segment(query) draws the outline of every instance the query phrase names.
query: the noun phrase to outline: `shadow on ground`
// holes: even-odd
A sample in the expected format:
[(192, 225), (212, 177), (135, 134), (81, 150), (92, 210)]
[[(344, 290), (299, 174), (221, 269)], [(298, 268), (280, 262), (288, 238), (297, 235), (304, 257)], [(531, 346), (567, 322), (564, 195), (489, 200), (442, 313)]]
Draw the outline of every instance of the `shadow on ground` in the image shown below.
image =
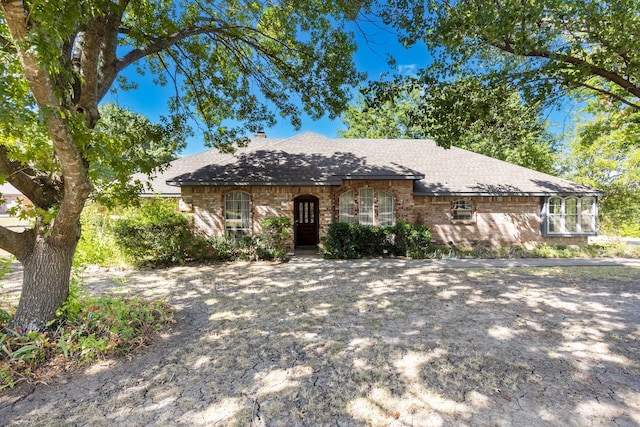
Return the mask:
[(354, 267), (350, 264), (323, 265), (293, 264), (239, 264), (173, 268), (168, 270), (87, 273), (86, 283), (93, 292), (120, 292), (167, 298), (177, 309), (177, 324), (149, 348), (131, 360), (107, 361), (52, 385), (6, 392), (0, 407), (0, 422), (10, 425), (230, 425), (272, 426), (337, 425), (343, 426), (372, 425), (404, 426), (425, 425), (640, 425), (639, 270), (634, 268), (512, 269), (431, 271), (415, 263), (408, 267)]

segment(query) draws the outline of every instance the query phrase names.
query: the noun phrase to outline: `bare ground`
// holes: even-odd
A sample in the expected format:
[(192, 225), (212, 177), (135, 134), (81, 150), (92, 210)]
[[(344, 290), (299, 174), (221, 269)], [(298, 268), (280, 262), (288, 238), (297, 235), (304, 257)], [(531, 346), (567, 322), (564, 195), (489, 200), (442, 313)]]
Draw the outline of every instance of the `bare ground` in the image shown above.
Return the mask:
[[(514, 269), (432, 269), (428, 262), (407, 264), (345, 263), (232, 264), (182, 267), (147, 271), (86, 271), (84, 280), (93, 293), (131, 293), (168, 299), (177, 309), (177, 324), (157, 338), (155, 344), (129, 359), (108, 360), (76, 373), (62, 374), (48, 384), (19, 388), (0, 394), (0, 425), (73, 425), (83, 426), (118, 425), (367, 426), (440, 426), (444, 425), (521, 426), (640, 426), (640, 269), (631, 267), (602, 267)], [(5, 284), (4, 292), (16, 291), (20, 273), (14, 273)]]

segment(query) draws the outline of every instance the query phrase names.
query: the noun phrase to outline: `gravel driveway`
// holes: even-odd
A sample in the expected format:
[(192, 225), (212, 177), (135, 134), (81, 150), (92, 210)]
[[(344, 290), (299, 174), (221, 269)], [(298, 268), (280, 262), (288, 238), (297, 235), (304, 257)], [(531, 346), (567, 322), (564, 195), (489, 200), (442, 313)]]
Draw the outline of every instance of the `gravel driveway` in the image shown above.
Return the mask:
[[(131, 293), (168, 299), (176, 308), (177, 323), (151, 346), (129, 359), (107, 360), (80, 372), (59, 376), (51, 384), (16, 389), (0, 394), (0, 425), (140, 426), (144, 425), (269, 426), (431, 426), (454, 425), (521, 426), (640, 426), (640, 269), (631, 267), (436, 268), (427, 261), (410, 263), (293, 262), (285, 264), (232, 264), (182, 267), (145, 271), (86, 271), (85, 282), (93, 292)], [(5, 293), (16, 289), (20, 273), (13, 273), (5, 285)]]

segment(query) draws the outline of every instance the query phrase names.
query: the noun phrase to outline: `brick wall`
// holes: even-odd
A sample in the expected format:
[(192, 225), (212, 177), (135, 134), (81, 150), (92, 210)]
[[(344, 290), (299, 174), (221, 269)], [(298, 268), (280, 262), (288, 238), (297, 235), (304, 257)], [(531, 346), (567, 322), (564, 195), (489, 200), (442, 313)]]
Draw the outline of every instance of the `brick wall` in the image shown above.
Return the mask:
[(294, 199), (299, 196), (311, 195), (318, 198), (319, 204), (320, 237), (328, 232), (328, 226), (333, 220), (333, 195), (334, 191), (332, 187), (324, 186), (291, 186), (285, 187), (265, 186), (223, 187), (196, 186), (192, 187), (182, 187), (182, 195), (181, 210), (192, 213), (194, 224), (198, 230), (209, 236), (224, 236), (224, 202), (226, 194), (232, 191), (242, 191), (250, 194), (251, 218), (251, 226), (253, 233), (260, 233), (262, 220), (270, 216), (284, 216), (293, 219), (294, 211)]
[[(505, 196), (499, 197), (462, 197), (441, 196), (437, 197), (415, 197), (417, 222), (427, 226), (432, 230), (434, 240), (436, 244), (463, 247), (471, 247), (484, 246), (493, 248), (514, 246), (531, 247), (545, 242), (551, 244), (567, 244), (582, 245), (587, 244), (587, 238), (582, 236), (578, 237), (545, 237), (541, 235), (540, 198), (536, 197)], [(473, 201), (474, 211), (472, 220), (466, 221), (457, 221), (453, 220), (451, 208), (453, 201), (462, 199)]]
[[(263, 186), (231, 187), (182, 187), (181, 210), (193, 213), (195, 227), (209, 235), (224, 235), (224, 198), (227, 193), (238, 190), (247, 192), (251, 199), (251, 226), (254, 233), (260, 232), (260, 222), (267, 216), (285, 216), (293, 219), (295, 197), (309, 195), (317, 197), (319, 202), (320, 237), (328, 234), (328, 225), (339, 218), (339, 196), (352, 189), (357, 193), (362, 186), (376, 189), (376, 217), (377, 213), (377, 190), (383, 190), (394, 195), (394, 207), (395, 221), (404, 221), (426, 225), (431, 229), (436, 244), (464, 247), (484, 246), (491, 247), (519, 246), (528, 247), (545, 242), (552, 244), (571, 244), (582, 245), (587, 243), (587, 237), (542, 237), (540, 231), (540, 197), (453, 197), (449, 196), (429, 197), (414, 197), (412, 180), (378, 180), (373, 181), (346, 181), (344, 186), (289, 186), (285, 187)], [(474, 207), (473, 219), (469, 221), (456, 221), (452, 220), (451, 203), (459, 199), (472, 200)], [(357, 202), (354, 210), (358, 213)]]
[(376, 219), (378, 214), (378, 191), (382, 190), (393, 195), (394, 199), (394, 217), (395, 221), (415, 222), (416, 218), (414, 209), (413, 180), (377, 180), (373, 181), (346, 181), (344, 185), (334, 189), (334, 195), (333, 199), (334, 211), (333, 217), (336, 221), (339, 217), (339, 197), (347, 191), (354, 190), (356, 195), (355, 214), (356, 218), (358, 214), (358, 203), (357, 196), (360, 189), (366, 187), (373, 188), (375, 191), (374, 207)]

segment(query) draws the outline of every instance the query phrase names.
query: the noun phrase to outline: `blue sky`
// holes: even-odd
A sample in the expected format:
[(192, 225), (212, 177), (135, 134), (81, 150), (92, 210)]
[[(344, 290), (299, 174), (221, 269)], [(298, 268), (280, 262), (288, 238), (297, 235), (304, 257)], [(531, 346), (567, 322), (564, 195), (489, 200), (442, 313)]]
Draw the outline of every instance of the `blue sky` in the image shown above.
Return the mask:
[[(355, 30), (358, 50), (354, 57), (354, 61), (358, 70), (366, 72), (369, 80), (379, 80), (384, 73), (391, 75), (395, 73), (406, 74), (412, 74), (429, 63), (430, 57), (425, 46), (421, 44), (407, 50), (402, 47), (393, 33), (371, 24), (359, 23), (366, 33)], [(156, 123), (161, 115), (166, 114), (167, 108), (167, 101), (173, 92), (173, 88), (154, 86), (151, 75), (139, 76), (133, 67), (125, 72), (127, 77), (138, 83), (138, 89), (126, 92), (119, 91), (116, 95), (109, 94), (105, 97), (104, 102), (114, 102), (146, 116)], [(280, 118), (278, 123), (274, 128), (264, 129), (268, 137), (279, 138), (286, 138), (305, 131), (312, 131), (328, 137), (337, 137), (338, 130), (344, 128), (339, 118), (331, 120), (326, 117), (319, 120), (313, 120), (305, 116), (299, 132), (284, 119)], [(203, 144), (198, 134), (188, 140), (187, 148), (180, 155), (189, 155), (206, 149)], [(397, 64), (394, 70), (387, 63), (388, 54), (394, 55)], [(354, 100), (359, 89), (353, 88)]]
[[(392, 31), (371, 23), (359, 22), (360, 30), (354, 29), (358, 50), (353, 58), (358, 70), (367, 72), (368, 80), (379, 80), (383, 74), (390, 76), (396, 74), (409, 75), (430, 64), (431, 58), (425, 45), (421, 43), (407, 50), (400, 44)], [(142, 77), (136, 74), (134, 66), (125, 74), (139, 84), (139, 89), (126, 92), (119, 92), (115, 95), (109, 94), (105, 97), (104, 102), (114, 102), (146, 116), (156, 123), (160, 116), (167, 113), (167, 101), (173, 93), (173, 88), (155, 86), (150, 75)], [(285, 119), (280, 118), (277, 126), (264, 130), (270, 138), (286, 138), (305, 131), (311, 131), (329, 137), (337, 137), (338, 129), (345, 129), (339, 118), (332, 120), (326, 117), (316, 121), (303, 115), (303, 123), (299, 132)], [(551, 132), (560, 133), (566, 131), (572, 124), (570, 105), (568, 104), (555, 111), (550, 112), (547, 118), (551, 123)], [(196, 153), (206, 149), (196, 127), (196, 135), (187, 141), (187, 148), (180, 153), (182, 156)], [(396, 59), (396, 67), (392, 68), (387, 64), (388, 53)], [(353, 88), (353, 93), (355, 101), (359, 88)], [(252, 136), (248, 131), (247, 136)]]

